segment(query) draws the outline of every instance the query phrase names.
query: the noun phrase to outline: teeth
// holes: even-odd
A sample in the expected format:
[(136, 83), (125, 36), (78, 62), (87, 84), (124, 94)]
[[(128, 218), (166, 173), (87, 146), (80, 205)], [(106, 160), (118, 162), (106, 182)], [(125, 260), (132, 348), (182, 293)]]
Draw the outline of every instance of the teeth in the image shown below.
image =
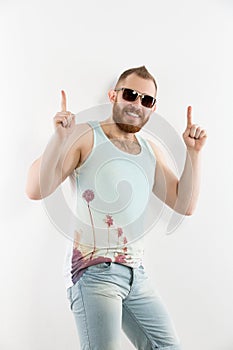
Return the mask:
[(131, 112), (127, 112), (127, 114), (133, 117), (138, 118), (139, 116), (139, 115)]

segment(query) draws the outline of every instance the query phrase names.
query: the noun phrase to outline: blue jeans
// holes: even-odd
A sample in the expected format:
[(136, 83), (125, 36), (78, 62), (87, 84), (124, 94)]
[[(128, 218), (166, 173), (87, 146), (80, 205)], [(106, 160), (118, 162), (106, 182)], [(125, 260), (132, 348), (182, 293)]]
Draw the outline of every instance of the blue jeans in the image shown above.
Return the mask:
[(151, 287), (149, 279), (143, 266), (135, 269), (117, 263), (105, 262), (87, 268), (79, 280), (71, 287), (67, 289), (67, 296), (70, 301), (70, 307), (73, 313), (75, 320), (82, 350), (121, 350), (121, 328), (137, 349), (144, 350), (154, 349), (173, 350), (181, 350), (180, 343), (170, 316), (158, 293)]

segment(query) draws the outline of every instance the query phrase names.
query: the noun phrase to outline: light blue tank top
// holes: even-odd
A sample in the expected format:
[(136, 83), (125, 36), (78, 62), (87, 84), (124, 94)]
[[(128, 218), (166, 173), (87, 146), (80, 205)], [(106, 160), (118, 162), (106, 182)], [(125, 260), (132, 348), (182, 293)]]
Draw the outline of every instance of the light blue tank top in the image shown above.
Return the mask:
[(73, 241), (68, 244), (64, 273), (67, 288), (75, 284), (88, 266), (104, 262), (115, 262), (134, 268), (141, 266), (144, 252), (143, 243), (144, 226), (145, 214), (154, 183), (156, 160), (152, 149), (148, 142), (139, 135), (135, 135), (141, 147), (140, 153), (132, 154), (122, 151), (109, 140), (98, 121), (89, 121), (88, 124), (93, 128), (94, 144), (91, 152), (83, 164), (74, 170), (76, 185), (76, 217), (73, 235)]

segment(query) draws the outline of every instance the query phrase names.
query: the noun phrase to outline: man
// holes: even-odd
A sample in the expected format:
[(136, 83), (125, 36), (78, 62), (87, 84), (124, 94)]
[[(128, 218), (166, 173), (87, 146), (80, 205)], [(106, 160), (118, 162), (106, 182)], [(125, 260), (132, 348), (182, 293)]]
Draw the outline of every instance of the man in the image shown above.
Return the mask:
[(121, 347), (120, 337), (122, 329), (137, 349), (157, 349), (176, 350), (181, 348), (172, 320), (158, 292), (153, 289), (142, 263), (143, 249), (142, 237), (143, 233), (143, 226), (149, 194), (153, 192), (156, 196), (174, 210), (184, 215), (192, 215), (196, 205), (200, 186), (200, 152), (207, 138), (206, 131), (192, 123), (192, 111), (189, 105), (187, 112), (187, 125), (183, 137), (187, 150), (187, 154), (184, 169), (179, 180), (166, 164), (161, 150), (152, 142), (146, 140), (137, 134), (147, 122), (156, 108), (157, 85), (152, 75), (143, 66), (130, 69), (121, 74), (114, 89), (108, 91), (109, 100), (113, 104), (112, 115), (104, 121), (91, 121), (81, 124), (75, 124), (74, 114), (67, 111), (65, 91), (62, 91), (62, 111), (57, 113), (54, 118), (55, 131), (42, 156), (33, 163), (29, 170), (26, 191), (30, 199), (41, 199), (50, 195), (68, 176), (75, 181), (77, 201), (77, 221), (73, 236), (73, 241), (69, 242), (65, 270), (67, 293), (75, 319), (80, 339), (81, 349), (115, 350)]

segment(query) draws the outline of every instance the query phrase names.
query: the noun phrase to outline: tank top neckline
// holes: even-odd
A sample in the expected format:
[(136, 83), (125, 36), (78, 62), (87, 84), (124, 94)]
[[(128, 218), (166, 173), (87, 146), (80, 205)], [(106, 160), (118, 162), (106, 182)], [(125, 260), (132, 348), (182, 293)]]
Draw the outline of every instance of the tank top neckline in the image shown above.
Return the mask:
[(111, 141), (105, 133), (99, 121), (97, 119), (96, 123), (99, 128), (100, 132), (105, 139), (109, 141), (113, 148), (120, 152), (121, 153), (128, 156), (137, 157), (142, 155), (143, 151), (143, 147), (141, 142), (140, 137), (139, 137), (134, 134), (140, 146), (140, 152), (136, 154), (129, 153), (121, 150), (121, 149), (114, 145), (113, 141), (112, 143)]

